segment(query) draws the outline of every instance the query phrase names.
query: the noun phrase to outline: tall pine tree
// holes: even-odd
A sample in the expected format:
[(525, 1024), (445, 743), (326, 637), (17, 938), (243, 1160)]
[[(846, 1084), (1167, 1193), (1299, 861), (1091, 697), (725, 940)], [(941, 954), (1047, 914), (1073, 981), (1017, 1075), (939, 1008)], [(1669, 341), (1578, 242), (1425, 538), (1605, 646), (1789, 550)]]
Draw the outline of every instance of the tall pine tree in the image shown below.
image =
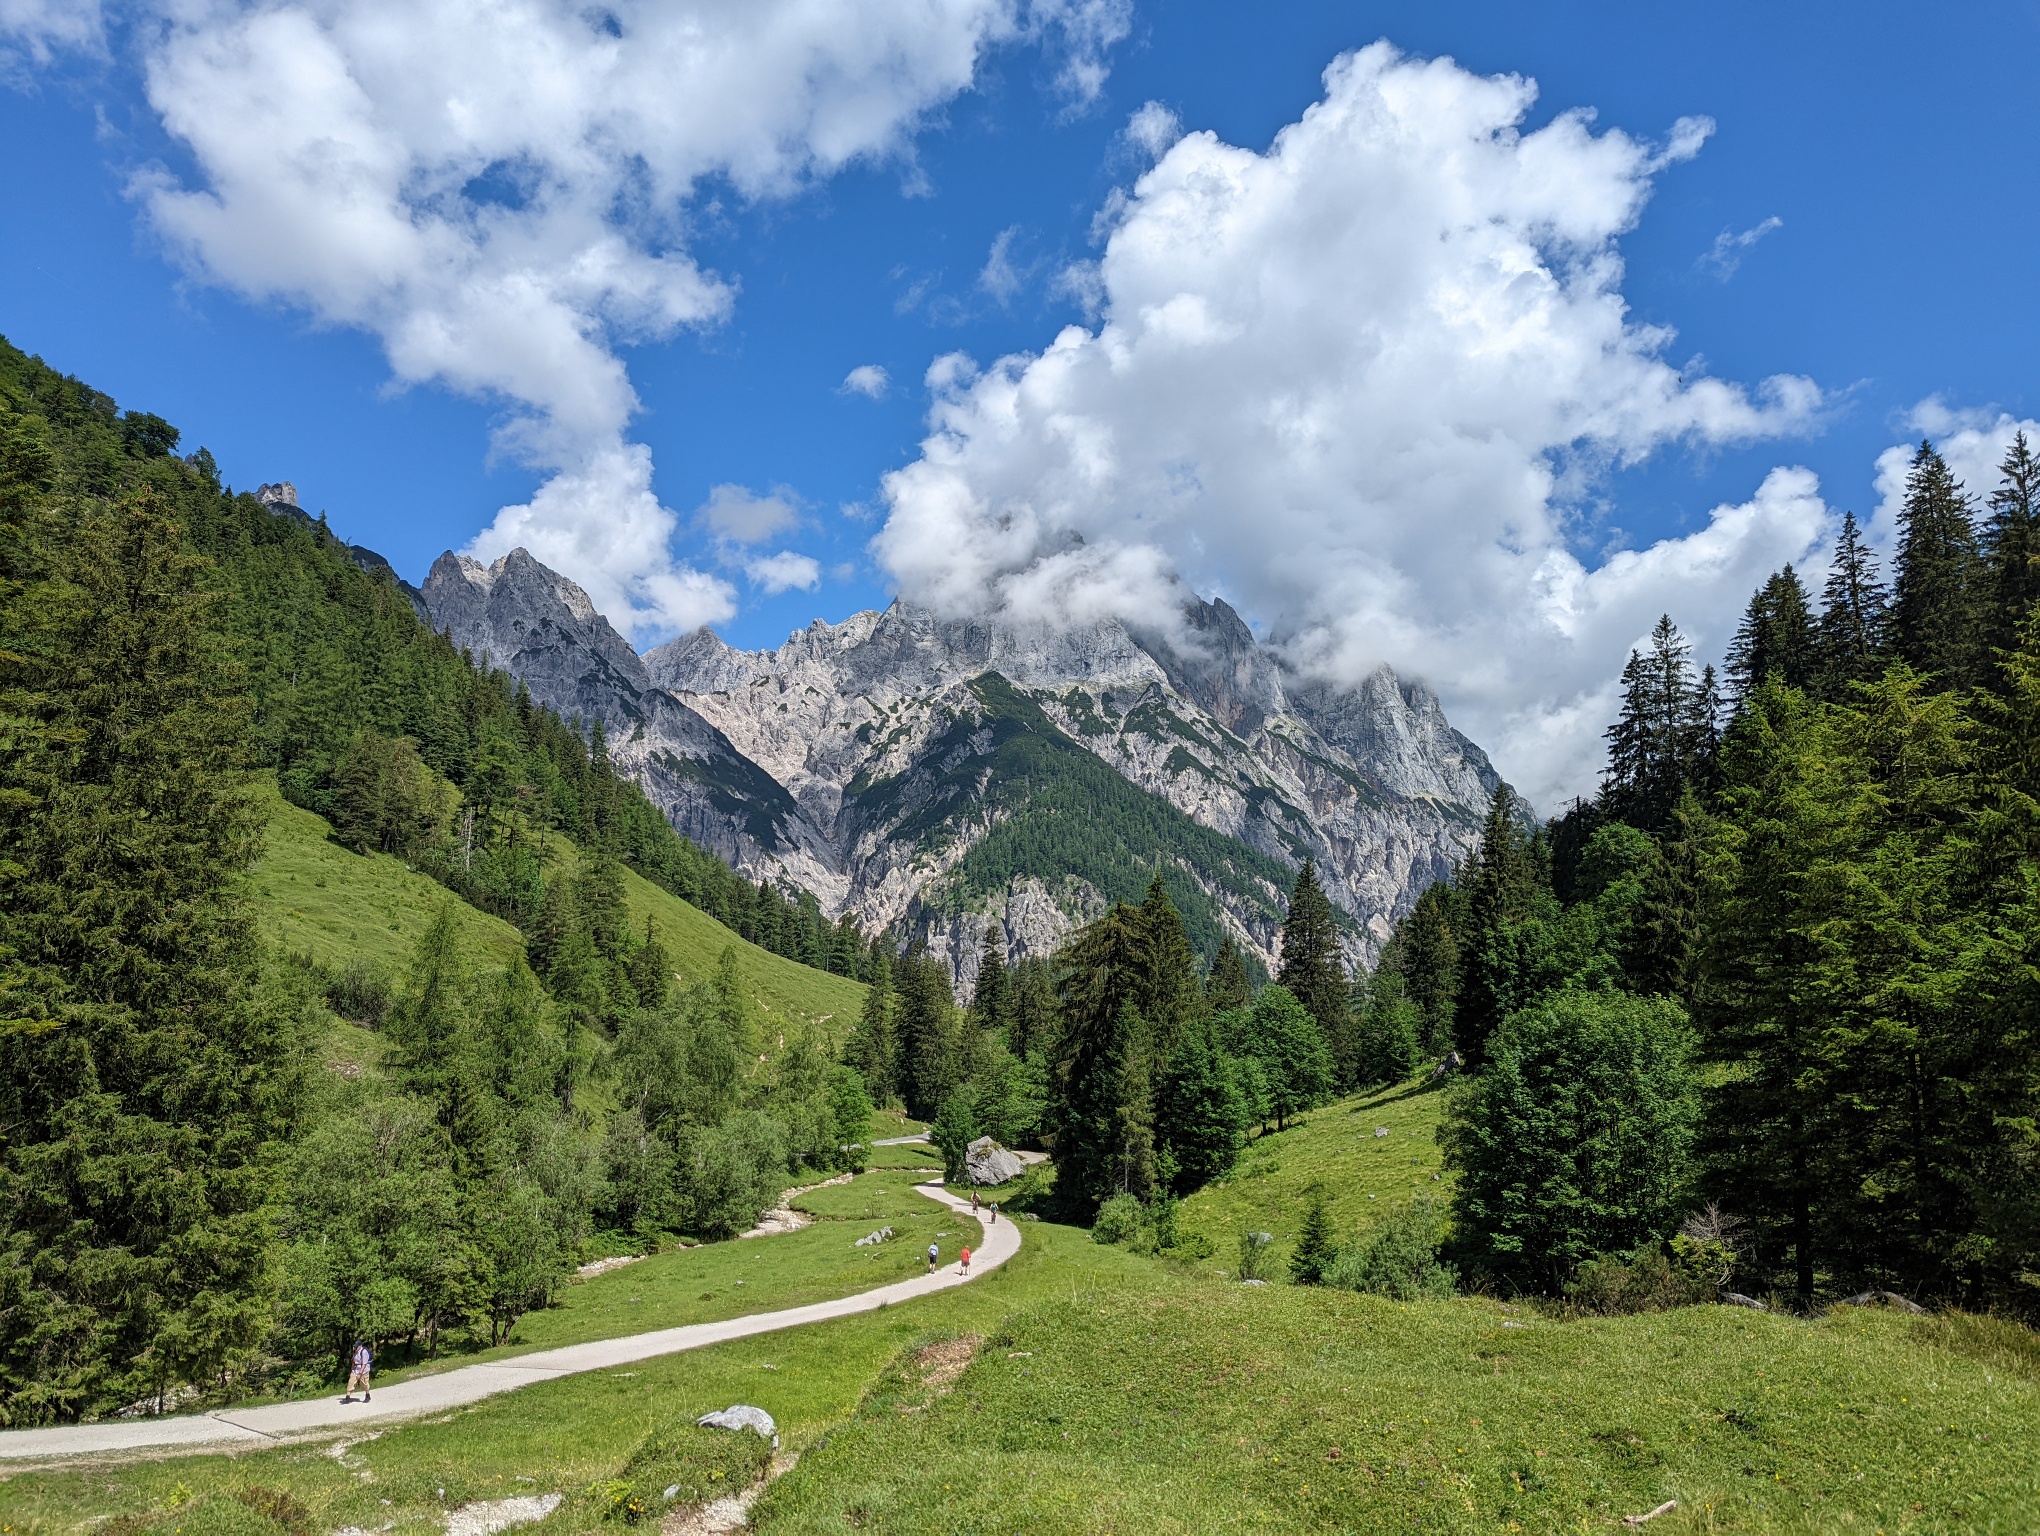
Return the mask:
[[(181, 532), (152, 491), (137, 491), (116, 505), (64, 509), (65, 527), (20, 485), (4, 489), (8, 577), (0, 632), (9, 750), (0, 756), (0, 854), (10, 877), (0, 917), (0, 1122), (6, 1126), (0, 1197), (0, 1410), (15, 1425), (78, 1418), (187, 1382), (210, 1383), (267, 1335), (269, 1149), (293, 1127), (300, 1076), (296, 1026), (255, 992), (256, 939), (236, 882), (257, 851), (259, 820), (241, 771), (247, 716), (241, 678), (220, 652), (209, 571), (183, 549)], [(38, 519), (44, 559), (26, 557), (23, 518)], [(31, 456), (10, 445), (0, 482)]]
[(1310, 1013), (1332, 1049), (1341, 1085), (1349, 1083), (1355, 1067), (1348, 981), (1334, 908), (1318, 881), (1314, 860), (1307, 857), (1297, 877), (1282, 932), (1281, 961), (1277, 979)]
[(1853, 513), (1845, 513), (1825, 587), (1817, 634), (1820, 656), (1820, 694), (1831, 699), (1844, 698), (1849, 684), (1868, 681), (1879, 672), (1888, 622), (1888, 595), (1879, 575), (1875, 554), (1863, 541)]
[(1996, 667), (1988, 665), (1989, 653), (2015, 651), (2036, 603), (2040, 601), (2040, 462), (2031, 451), (2025, 432), (2018, 432), (2000, 465), (2001, 483), (1991, 496), (1983, 543), (1989, 570), (1988, 610), (1985, 624), (1986, 674), (1995, 680)]
[(1738, 707), (1767, 679), (1777, 676), (1789, 687), (1804, 688), (1814, 679), (1819, 663), (1813, 621), (1805, 588), (1790, 564), (1769, 578), (1751, 600), (1725, 658), (1732, 698)]
[(1915, 670), (1933, 676), (1942, 687), (1962, 687), (1977, 679), (1986, 577), (1968, 501), (1941, 454), (1924, 440), (1915, 452), (1900, 513), (1900, 528), (1891, 607), (1891, 644), (1897, 656)]

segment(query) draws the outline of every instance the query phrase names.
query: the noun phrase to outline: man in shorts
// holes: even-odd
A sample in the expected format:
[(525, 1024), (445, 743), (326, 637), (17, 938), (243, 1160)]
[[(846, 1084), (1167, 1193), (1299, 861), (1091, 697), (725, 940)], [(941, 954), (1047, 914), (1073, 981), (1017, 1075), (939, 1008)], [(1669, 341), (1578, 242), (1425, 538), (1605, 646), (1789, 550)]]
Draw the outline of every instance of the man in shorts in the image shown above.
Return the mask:
[(928, 1263), (930, 1276), (936, 1272), (939, 1262), (939, 1248), (937, 1244), (931, 1242), (928, 1251)]
[(350, 1355), (350, 1371), (346, 1392), (341, 1402), (353, 1402), (352, 1394), (358, 1384), (362, 1392), (361, 1402), (370, 1402), (370, 1381), (373, 1358), (372, 1352), (364, 1340), (356, 1340)]

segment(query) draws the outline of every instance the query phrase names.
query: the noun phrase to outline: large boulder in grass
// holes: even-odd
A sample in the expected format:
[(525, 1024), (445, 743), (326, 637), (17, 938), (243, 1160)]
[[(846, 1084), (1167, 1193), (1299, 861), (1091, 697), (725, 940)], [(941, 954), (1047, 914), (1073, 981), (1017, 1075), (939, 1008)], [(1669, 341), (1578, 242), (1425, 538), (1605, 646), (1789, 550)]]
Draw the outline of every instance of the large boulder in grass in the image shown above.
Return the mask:
[(970, 1143), (966, 1150), (965, 1167), (970, 1181), (975, 1185), (995, 1186), (1004, 1184), (1020, 1176), (1025, 1170), (1025, 1164), (1020, 1158), (987, 1135)]
[(770, 1414), (758, 1407), (740, 1404), (701, 1416), (697, 1421), (698, 1426), (735, 1431), (750, 1429), (777, 1447), (779, 1443), (775, 1422)]

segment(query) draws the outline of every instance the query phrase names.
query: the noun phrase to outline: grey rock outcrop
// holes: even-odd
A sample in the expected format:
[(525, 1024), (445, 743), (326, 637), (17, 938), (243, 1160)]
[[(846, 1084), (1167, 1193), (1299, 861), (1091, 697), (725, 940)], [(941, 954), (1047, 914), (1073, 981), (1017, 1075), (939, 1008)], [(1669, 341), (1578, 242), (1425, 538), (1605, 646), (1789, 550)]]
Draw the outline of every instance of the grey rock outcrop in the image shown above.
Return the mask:
[[(1069, 630), (980, 619), (943, 619), (903, 604), (805, 628), (774, 651), (738, 652), (704, 629), (646, 654), (649, 679), (697, 711), (780, 784), (839, 851), (846, 883), (840, 900), (869, 926), (888, 925), (921, 934), (963, 980), (972, 979), (987, 918), (1000, 924), (1012, 954), (1041, 953), (1107, 905), (1101, 892), (1043, 869), (1015, 874), (1003, 891), (956, 900), (957, 868), (997, 815), (958, 813), (931, 832), (915, 784), (932, 784), (931, 764), (971, 750), (956, 722), (989, 715), (979, 682), (993, 673), (1024, 694), (1055, 729), (1200, 825), (1237, 840), (1285, 870), (1314, 855), (1329, 893), (1359, 924), (1349, 943), (1355, 961), (1370, 959), (1407, 903), (1472, 848), (1497, 775), (1479, 749), (1450, 727), (1434, 694), (1381, 668), (1351, 691), (1297, 679), (1224, 602), (1194, 604), (1174, 638), (1109, 620)], [(1270, 878), (1263, 900), (1217, 892), (1234, 939), (1273, 966), (1281, 891)]]
[(784, 877), (816, 893), (826, 914), (924, 939), (964, 986), (972, 984), (987, 922), (996, 923), (1011, 956), (1046, 953), (1117, 895), (1037, 851), (990, 874), (972, 852), (1030, 806), (1026, 762), (1094, 776), (1101, 761), (1174, 829), (1151, 847), (1197, 889), (1218, 926), (1272, 968), (1291, 870), (1312, 855), (1328, 893), (1353, 919), (1349, 958), (1369, 961), (1415, 896), (1473, 848), (1496, 775), (1481, 751), (1449, 725), (1434, 694), (1383, 667), (1348, 690), (1298, 676), (1223, 602), (1194, 603), (1167, 634), (1109, 619), (1068, 629), (982, 618), (945, 619), (903, 603), (802, 629), (773, 651), (737, 651), (705, 628), (638, 656), (575, 585), (519, 550), (488, 566), (448, 553), (434, 565), (422, 595), (434, 626), (525, 681), (535, 697), (566, 714), (604, 722), (610, 752), (682, 831), (756, 878)]
[(987, 1135), (969, 1143), (966, 1149), (965, 1164), (967, 1174), (972, 1184), (988, 1186), (1002, 1185), (1022, 1175), (1026, 1166), (1022, 1159)]
[(500, 667), (527, 685), (534, 698), (570, 718), (602, 722), (608, 751), (619, 768), (635, 777), (680, 832), (743, 869), (782, 869), (809, 889), (840, 885), (828, 844), (807, 821), (782, 787), (732, 746), (720, 730), (673, 696), (651, 686), (641, 657), (595, 608), (584, 589), (545, 566), (520, 547), (489, 565), (448, 552), (435, 562), (420, 593), (430, 622), (485, 664)]

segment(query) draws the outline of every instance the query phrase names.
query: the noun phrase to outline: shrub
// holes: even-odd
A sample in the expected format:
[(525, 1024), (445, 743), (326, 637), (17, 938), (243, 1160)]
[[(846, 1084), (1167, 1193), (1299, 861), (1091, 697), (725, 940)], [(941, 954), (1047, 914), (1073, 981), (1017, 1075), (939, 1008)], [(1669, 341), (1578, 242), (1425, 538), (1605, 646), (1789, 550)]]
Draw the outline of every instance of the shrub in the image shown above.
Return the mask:
[(1663, 1244), (1648, 1244), (1626, 1254), (1599, 1255), (1582, 1263), (1565, 1293), (1568, 1310), (1589, 1315), (1624, 1315), (1672, 1309), (1712, 1301), (1717, 1289), (1706, 1277), (1676, 1263)]
[(1240, 1233), (1235, 1278), (1241, 1282), (1264, 1280), (1268, 1261), (1267, 1250), (1272, 1243), (1272, 1234), (1265, 1231), (1249, 1231)]
[(727, 1238), (751, 1227), (784, 1191), (786, 1175), (785, 1134), (777, 1120), (755, 1111), (731, 1115), (718, 1126), (696, 1133), (687, 1147), (682, 1168), (688, 1223), (694, 1234), (706, 1238)]
[(342, 1018), (371, 1029), (379, 1028), (388, 1012), (392, 999), (392, 990), (388, 976), (381, 968), (360, 956), (354, 956), (326, 988), (326, 1000), (331, 1010)]
[(1691, 1034), (1682, 1011), (1671, 1001), (1610, 993), (1562, 992), (1507, 1019), (1489, 1042), (1485, 1069), (1454, 1087), (1441, 1133), (1449, 1166), (1461, 1173), (1454, 1199), (1455, 1241), (1473, 1267), (1513, 1287), (1555, 1293), (1584, 1261), (1599, 1254), (1628, 1252), (1671, 1231), (1690, 1182), (1699, 1089), (1691, 1062)]
[(967, 1183), (966, 1155), (969, 1144), (979, 1136), (974, 1104), (968, 1091), (957, 1091), (943, 1102), (929, 1132), (929, 1139), (943, 1155), (946, 1183), (957, 1185)]
[(1441, 1224), (1435, 1201), (1419, 1198), (1391, 1216), (1365, 1245), (1343, 1249), (1324, 1270), (1323, 1283), (1337, 1288), (1386, 1296), (1401, 1301), (1452, 1296), (1456, 1288), (1456, 1271), (1439, 1259), (1438, 1248)]
[(1136, 1196), (1121, 1192), (1109, 1198), (1100, 1206), (1092, 1226), (1093, 1241), (1100, 1244), (1118, 1244), (1139, 1237), (1148, 1226), (1146, 1210)]

